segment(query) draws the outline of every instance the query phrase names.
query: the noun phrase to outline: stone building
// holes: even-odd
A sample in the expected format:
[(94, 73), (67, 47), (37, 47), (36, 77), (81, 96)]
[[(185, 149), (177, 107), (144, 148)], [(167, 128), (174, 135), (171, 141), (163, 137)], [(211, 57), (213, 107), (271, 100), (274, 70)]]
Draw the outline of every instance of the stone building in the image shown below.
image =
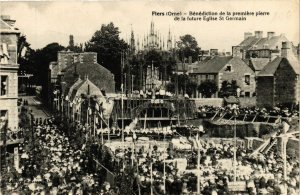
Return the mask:
[[(226, 56), (226, 57), (215, 56), (211, 59), (207, 61), (203, 61), (198, 64), (196, 68), (191, 72), (189, 74), (194, 81), (199, 85), (204, 81), (211, 80), (215, 82), (220, 91), (223, 81), (227, 81), (231, 82), (232, 80), (236, 80), (237, 84), (240, 88), (242, 94), (246, 97), (253, 97), (255, 90), (255, 75), (253, 70), (241, 59), (237, 57)], [(196, 97), (201, 97), (201, 94), (196, 94)], [(214, 97), (218, 97), (218, 94), (215, 94)]]
[(18, 126), (18, 109), (17, 105), (18, 95), (18, 77), (17, 73), (19, 68), (17, 61), (17, 45), (18, 37), (20, 33), (18, 29), (14, 27), (15, 20), (10, 19), (10, 16), (1, 16), (0, 23), (0, 81), (1, 85), (0, 98), (0, 112), (1, 130), (7, 123), (7, 127), (12, 130), (17, 130)]
[[(263, 31), (255, 31), (253, 36), (253, 34), (249, 32), (245, 32), (244, 36), (244, 40), (239, 44), (237, 46), (233, 46), (232, 49), (232, 53), (234, 57), (238, 57), (243, 59), (258, 58), (268, 58), (271, 60), (275, 59), (277, 56), (281, 56), (281, 43), (289, 41), (284, 34), (276, 35), (275, 32), (267, 32), (267, 36), (265, 38), (263, 35)], [(296, 54), (297, 52), (297, 47), (291, 45), (291, 51)]]
[(300, 69), (299, 59), (295, 56), (292, 50), (292, 44), (289, 42), (283, 42), (281, 50), (281, 57), (277, 57), (266, 65), (263, 70), (261, 70), (257, 77), (257, 102), (258, 106), (263, 107), (272, 107), (280, 104), (288, 106), (289, 105), (299, 104), (300, 90), (300, 83), (299, 79)]

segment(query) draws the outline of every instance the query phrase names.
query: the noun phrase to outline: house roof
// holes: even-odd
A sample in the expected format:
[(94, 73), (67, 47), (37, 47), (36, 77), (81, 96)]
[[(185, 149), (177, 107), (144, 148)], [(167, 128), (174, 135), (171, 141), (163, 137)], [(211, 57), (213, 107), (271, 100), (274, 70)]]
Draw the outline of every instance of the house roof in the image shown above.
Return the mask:
[(270, 59), (268, 58), (251, 58), (250, 61), (249, 66), (255, 71), (259, 71), (263, 69), (270, 61)]
[(89, 77), (86, 77), (86, 79), (75, 86), (72, 92), (71, 93), (70, 100), (72, 101), (77, 97), (81, 96), (83, 94), (93, 96), (103, 97), (103, 95), (100, 89), (87, 78)]
[(72, 94), (74, 89), (80, 84), (81, 84), (82, 81), (79, 76), (76, 81), (75, 80), (75, 84), (74, 82), (72, 86), (70, 86), (69, 91), (67, 88), (66, 90), (68, 97), (71, 97)]
[(282, 34), (277, 36), (273, 36), (270, 38), (264, 37), (266, 38), (257, 38), (254, 36), (252, 36), (248, 37), (239, 44), (240, 47), (241, 45), (244, 49), (249, 50), (269, 49), (273, 50), (280, 49), (281, 47), (282, 42), (285, 42), (289, 40), (285, 37), (286, 36)]
[(220, 72), (221, 69), (232, 59), (234, 58), (230, 56), (223, 57), (217, 56), (215, 56), (215, 57), (207, 61), (202, 62), (198, 63), (197, 71), (196, 69), (194, 72), (195, 73), (216, 73)]
[(258, 75), (259, 76), (273, 76), (277, 69), (282, 59), (281, 57), (278, 57), (276, 58), (272, 61), (267, 64), (260, 72)]
[(90, 81), (94, 83), (99, 89), (102, 89), (109, 93), (111, 93), (115, 92), (115, 85), (114, 76), (109, 70), (97, 63), (87, 62), (82, 63), (78, 62), (76, 63), (75, 63), (71, 66), (66, 67), (62, 72), (64, 76), (64, 81), (70, 86), (77, 80), (78, 76), (79, 75), (83, 81), (85, 75), (87, 75)]
[(282, 61), (283, 60), (287, 60), (288, 62), (291, 66), (295, 72), (296, 74), (300, 74), (300, 68), (299, 61), (296, 57), (292, 57), (288, 58), (277, 57), (272, 61), (267, 64), (260, 72), (258, 75), (259, 76), (273, 76), (275, 73), (278, 67)]

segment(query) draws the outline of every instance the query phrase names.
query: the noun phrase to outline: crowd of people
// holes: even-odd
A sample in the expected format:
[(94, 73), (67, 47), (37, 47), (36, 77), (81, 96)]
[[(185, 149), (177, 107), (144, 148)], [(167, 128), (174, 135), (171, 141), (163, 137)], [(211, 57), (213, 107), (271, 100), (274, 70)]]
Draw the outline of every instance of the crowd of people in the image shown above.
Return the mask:
[(252, 121), (255, 117), (256, 121), (263, 122), (271, 119), (267, 118), (270, 117), (276, 119), (276, 117), (299, 117), (299, 111), (298, 107), (290, 108), (285, 107), (281, 106), (279, 107), (275, 107), (271, 109), (253, 107), (249, 107), (239, 108), (237, 106), (229, 107), (231, 106), (225, 107), (220, 107), (212, 106), (204, 105), (206, 106), (202, 106), (198, 107), (198, 116), (201, 118), (209, 118), (214, 116), (217, 117), (223, 117), (229, 119), (236, 115), (239, 119), (243, 120), (247, 120), (248, 119)]
[[(197, 151), (188, 151), (172, 150), (170, 147), (162, 151), (155, 146), (151, 149), (146, 151), (142, 148), (138, 150), (130, 148), (126, 149), (124, 155), (118, 155), (120, 151), (115, 154), (125, 161), (125, 165), (130, 167), (133, 161), (138, 165), (136, 172), (137, 176), (136, 191), (139, 190), (141, 194), (150, 194), (152, 185), (152, 192), (155, 194), (191, 194), (197, 191)], [(237, 160), (236, 164), (237, 174), (237, 181), (245, 181), (245, 189), (244, 193), (253, 194), (287, 194), (299, 194), (299, 162), (293, 158), (287, 158), (287, 180), (283, 180), (283, 161), (282, 157), (272, 152), (268, 155), (262, 155), (250, 157), (252, 151), (238, 146), (237, 151)], [(234, 153), (234, 148), (232, 144), (227, 143), (215, 144), (211, 143), (209, 144), (202, 144), (200, 151), (200, 186), (201, 194), (229, 194), (230, 188), (230, 182), (234, 181), (232, 161)], [(179, 166), (177, 162), (178, 158), (187, 160), (186, 167)]]
[[(223, 142), (219, 143), (209, 142), (200, 142), (199, 151), (194, 147), (187, 149), (177, 149), (171, 145), (163, 145), (153, 144), (148, 147), (132, 148), (120, 148), (112, 150), (98, 141), (102, 133), (110, 133), (119, 135), (123, 132), (119, 129), (108, 129), (97, 132), (95, 137), (89, 127), (76, 121), (67, 126), (63, 117), (58, 116), (45, 119), (35, 118), (30, 119), (30, 128), (24, 129), (24, 142), (19, 145), (20, 161), (19, 169), (8, 165), (1, 175), (1, 186), (3, 194), (121, 194), (151, 194), (179, 194), (191, 194), (197, 191), (198, 174), (200, 176), (199, 183), (201, 194), (228, 194), (231, 190), (230, 185), (234, 180), (233, 160), (234, 152), (233, 143)], [(245, 182), (244, 192), (250, 194), (299, 194), (300, 175), (299, 162), (295, 157), (288, 156), (286, 165), (287, 169), (285, 181), (285, 176), (283, 159), (275, 150), (269, 153), (252, 156), (253, 150), (238, 146), (236, 150), (236, 180)], [(148, 137), (152, 134), (173, 136), (175, 132), (171, 129), (152, 131), (142, 131), (138, 134), (131, 129), (125, 128), (125, 137), (133, 137), (137, 139), (143, 136)], [(207, 112), (214, 109), (214, 107), (204, 107), (200, 110)], [(252, 109), (240, 109), (244, 113)], [(201, 162), (198, 170), (198, 157)], [(268, 111), (269, 115), (274, 111)]]

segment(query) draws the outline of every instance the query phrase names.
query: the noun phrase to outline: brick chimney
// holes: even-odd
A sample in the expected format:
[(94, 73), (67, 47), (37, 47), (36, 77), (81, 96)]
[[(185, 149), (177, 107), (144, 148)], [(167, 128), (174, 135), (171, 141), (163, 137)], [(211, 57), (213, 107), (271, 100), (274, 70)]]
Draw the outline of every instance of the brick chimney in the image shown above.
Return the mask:
[(263, 31), (255, 31), (255, 38), (262, 38), (263, 36)]
[(247, 38), (252, 36), (252, 33), (250, 32), (245, 32), (244, 35), (244, 39), (248, 39)]
[(267, 32), (267, 38), (269, 39), (273, 37), (274, 35), (275, 37), (275, 32)]
[(281, 57), (286, 58), (288, 58), (291, 54), (292, 50), (291, 52), (291, 42), (282, 42), (281, 55)]
[(9, 18), (11, 17), (8, 15), (1, 15), (1, 19), (5, 22), (12, 27), (13, 27), (16, 21), (17, 20), (13, 20)]

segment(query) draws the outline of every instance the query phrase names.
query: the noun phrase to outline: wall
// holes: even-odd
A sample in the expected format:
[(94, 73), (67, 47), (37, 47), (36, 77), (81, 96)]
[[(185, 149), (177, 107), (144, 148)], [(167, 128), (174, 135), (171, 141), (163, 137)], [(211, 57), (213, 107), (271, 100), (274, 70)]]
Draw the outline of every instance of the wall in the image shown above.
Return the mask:
[(9, 64), (16, 64), (17, 62), (17, 34), (6, 33), (2, 33), (1, 31), (0, 40), (0, 44), (5, 43), (7, 44), (7, 48), (9, 55), (10, 59), (8, 61)]
[(260, 107), (273, 107), (274, 101), (273, 103), (274, 90), (273, 81), (273, 77), (271, 76), (267, 76), (269, 77), (257, 77), (256, 94), (257, 92), (257, 106)]
[(257, 102), (256, 101), (256, 97), (240, 97), (239, 100), (240, 107), (255, 107)]
[(9, 56), (8, 63), (6, 63), (0, 64), (0, 75), (6, 75), (8, 76), (7, 87), (7, 94), (3, 96), (0, 96), (0, 109), (3, 110), (7, 110), (8, 112), (8, 127), (12, 130), (16, 130), (18, 127), (18, 109), (17, 105), (18, 93), (18, 79), (17, 72), (19, 67), (17, 64), (17, 40), (19, 32), (12, 27), (12, 29), (6, 29), (2, 30), (2, 26), (1, 25), (0, 38), (0, 45), (2, 45), (2, 43), (6, 43)]
[(223, 106), (224, 102), (223, 98), (193, 98), (193, 100), (195, 100), (196, 107), (207, 105), (208, 106), (216, 106), (218, 107)]
[[(237, 130), (236, 132), (238, 137), (242, 138), (247, 137), (262, 137), (262, 136), (270, 133), (271, 132), (275, 131), (276, 127), (277, 126), (273, 124), (255, 123), (249, 123), (243, 122), (245, 123), (237, 123)], [(212, 122), (208, 120), (204, 120), (203, 123), (204, 128), (210, 136), (211, 137), (216, 137), (229, 138), (233, 137), (234, 133), (234, 125), (230, 124), (224, 124), (216, 122)]]
[[(228, 63), (220, 72), (219, 75), (219, 83), (221, 84), (224, 80), (231, 82), (232, 80), (236, 80), (237, 81), (237, 85), (240, 87), (241, 91), (247, 92), (251, 92), (250, 93), (251, 98), (252, 96), (255, 91), (255, 84), (256, 86), (255, 79), (255, 74), (253, 70), (242, 60), (240, 58), (234, 57)], [(248, 74), (250, 75), (250, 83), (248, 86), (245, 82), (245, 75), (249, 75)], [(230, 72), (225, 70), (228, 65), (232, 65), (231, 66), (232, 71)]]
[(276, 71), (274, 76), (275, 78), (275, 104), (279, 104), (284, 103), (282, 104), (291, 103), (296, 103), (297, 99), (296, 96), (296, 75), (293, 69), (286, 58), (283, 58), (280, 63)]

